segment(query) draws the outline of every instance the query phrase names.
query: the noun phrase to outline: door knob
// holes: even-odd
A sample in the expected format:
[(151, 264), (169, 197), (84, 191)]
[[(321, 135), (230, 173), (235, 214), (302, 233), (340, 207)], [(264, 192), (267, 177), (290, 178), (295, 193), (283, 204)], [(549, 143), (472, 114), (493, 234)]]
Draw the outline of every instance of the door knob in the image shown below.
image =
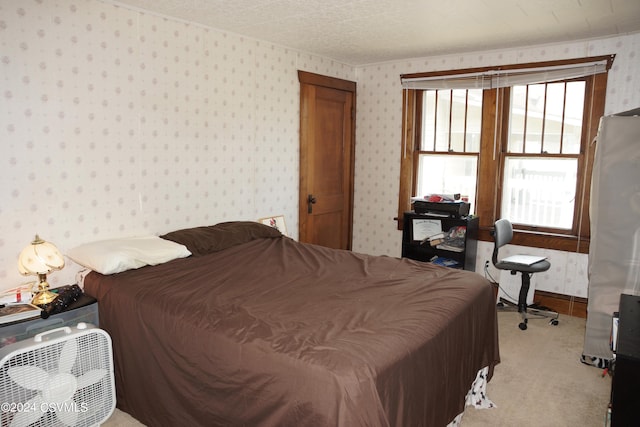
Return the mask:
[(316, 199), (312, 194), (309, 194), (307, 199), (308, 209), (308, 213), (311, 214), (312, 212), (312, 205), (316, 203), (317, 200)]

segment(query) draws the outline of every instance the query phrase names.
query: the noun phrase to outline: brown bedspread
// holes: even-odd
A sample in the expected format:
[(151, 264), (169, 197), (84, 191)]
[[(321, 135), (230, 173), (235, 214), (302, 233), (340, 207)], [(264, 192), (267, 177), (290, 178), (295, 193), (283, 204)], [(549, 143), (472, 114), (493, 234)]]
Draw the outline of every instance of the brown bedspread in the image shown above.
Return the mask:
[(403, 259), (369, 256), (299, 243), (287, 238), (260, 238), (222, 251), (107, 276), (93, 272), (85, 279), (85, 291), (99, 300), (100, 326), (113, 337), (118, 406), (149, 426), (369, 426), (444, 426), (463, 410), (464, 398), (479, 369), (489, 365), (491, 373), (499, 360), (495, 298), (490, 284), (478, 274)]

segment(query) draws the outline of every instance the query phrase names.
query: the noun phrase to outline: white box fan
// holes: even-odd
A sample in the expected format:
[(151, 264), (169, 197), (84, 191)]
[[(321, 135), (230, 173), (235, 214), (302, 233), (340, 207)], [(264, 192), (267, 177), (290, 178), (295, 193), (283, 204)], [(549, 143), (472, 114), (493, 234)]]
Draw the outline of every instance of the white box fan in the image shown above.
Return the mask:
[(25, 340), (0, 348), (0, 427), (16, 427), (37, 426), (41, 427), (86, 426), (99, 425), (111, 416), (115, 408), (116, 400), (111, 339), (106, 332), (89, 324), (80, 323), (75, 327), (64, 327), (40, 333), (31, 339)]

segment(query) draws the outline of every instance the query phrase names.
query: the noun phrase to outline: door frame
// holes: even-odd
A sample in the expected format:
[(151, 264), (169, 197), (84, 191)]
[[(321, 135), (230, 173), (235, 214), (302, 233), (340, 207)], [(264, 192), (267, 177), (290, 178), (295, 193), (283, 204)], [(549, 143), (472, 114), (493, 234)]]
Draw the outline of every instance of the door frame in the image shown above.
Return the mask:
[[(350, 92), (352, 96), (351, 127), (350, 134), (351, 134), (350, 161), (348, 166), (349, 182), (348, 195), (349, 209), (348, 222), (347, 249), (351, 250), (353, 242), (354, 191), (355, 160), (356, 130), (356, 82), (341, 79), (298, 70), (298, 77), (300, 85), (305, 84)], [(299, 198), (299, 236), (306, 235), (306, 223), (305, 218), (307, 207), (307, 187), (305, 184), (307, 177), (302, 175), (302, 166), (307, 154), (305, 150), (308, 129), (304, 127), (305, 114), (309, 113), (305, 110), (302, 87), (300, 90), (300, 140), (299, 144), (300, 150)]]

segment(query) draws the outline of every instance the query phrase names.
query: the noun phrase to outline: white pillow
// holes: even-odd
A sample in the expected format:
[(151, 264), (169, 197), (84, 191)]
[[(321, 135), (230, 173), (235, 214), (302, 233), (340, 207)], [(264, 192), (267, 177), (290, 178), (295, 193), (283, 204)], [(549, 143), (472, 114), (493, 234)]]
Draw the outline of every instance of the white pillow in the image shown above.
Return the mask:
[(80, 265), (105, 275), (121, 272), (131, 269), (136, 269), (148, 265), (155, 265), (170, 261), (174, 259), (190, 256), (191, 252), (183, 245), (155, 236), (140, 236), (134, 237), (114, 239), (91, 242), (74, 247), (67, 252), (67, 256)]

